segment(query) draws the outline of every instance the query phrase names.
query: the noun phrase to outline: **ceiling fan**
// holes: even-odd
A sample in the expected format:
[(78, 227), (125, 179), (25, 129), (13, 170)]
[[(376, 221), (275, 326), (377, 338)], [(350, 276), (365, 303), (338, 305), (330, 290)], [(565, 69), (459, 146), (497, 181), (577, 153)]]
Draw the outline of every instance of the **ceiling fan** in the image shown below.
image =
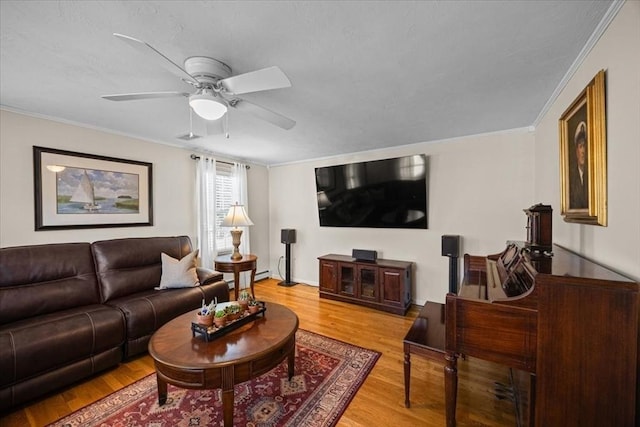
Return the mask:
[(153, 59), (163, 67), (194, 87), (195, 92), (191, 93), (172, 91), (103, 95), (102, 98), (113, 101), (122, 101), (178, 97), (187, 97), (192, 110), (205, 120), (217, 120), (225, 115), (229, 107), (251, 114), (268, 122), (284, 129), (290, 129), (296, 124), (294, 120), (238, 97), (237, 95), (280, 88), (291, 87), (291, 83), (285, 74), (276, 66), (233, 76), (231, 68), (224, 63), (213, 58), (198, 56), (187, 58), (184, 62), (184, 68), (178, 65), (147, 43), (125, 35), (114, 33), (114, 35), (138, 51)]

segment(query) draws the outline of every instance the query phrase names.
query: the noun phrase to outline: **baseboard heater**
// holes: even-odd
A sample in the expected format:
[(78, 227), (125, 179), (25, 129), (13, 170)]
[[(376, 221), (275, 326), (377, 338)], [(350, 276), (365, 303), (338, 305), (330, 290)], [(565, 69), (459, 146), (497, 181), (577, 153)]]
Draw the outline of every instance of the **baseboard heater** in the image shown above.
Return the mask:
[(258, 272), (256, 274), (255, 281), (258, 281), (270, 278), (270, 271), (268, 270), (264, 270), (266, 271)]
[[(270, 278), (270, 272), (269, 270), (265, 270), (260, 272), (256, 272), (255, 280), (256, 282), (262, 280), (269, 278)], [(231, 288), (235, 287), (235, 284), (233, 279), (227, 281), (227, 283)], [(244, 273), (249, 274), (249, 272), (241, 272)]]

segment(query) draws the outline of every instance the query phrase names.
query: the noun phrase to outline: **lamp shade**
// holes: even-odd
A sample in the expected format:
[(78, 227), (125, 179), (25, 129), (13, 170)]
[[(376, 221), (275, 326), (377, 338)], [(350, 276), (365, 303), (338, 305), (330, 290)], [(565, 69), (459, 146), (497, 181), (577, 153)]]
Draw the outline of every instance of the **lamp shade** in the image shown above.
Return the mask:
[(189, 104), (191, 107), (198, 115), (206, 120), (216, 120), (222, 117), (227, 111), (227, 107), (224, 103), (217, 99), (210, 93), (205, 91), (205, 92), (200, 93), (189, 96)]
[(220, 226), (229, 227), (241, 227), (254, 225), (248, 216), (243, 205), (237, 204), (230, 206), (229, 210), (227, 214), (223, 220)]

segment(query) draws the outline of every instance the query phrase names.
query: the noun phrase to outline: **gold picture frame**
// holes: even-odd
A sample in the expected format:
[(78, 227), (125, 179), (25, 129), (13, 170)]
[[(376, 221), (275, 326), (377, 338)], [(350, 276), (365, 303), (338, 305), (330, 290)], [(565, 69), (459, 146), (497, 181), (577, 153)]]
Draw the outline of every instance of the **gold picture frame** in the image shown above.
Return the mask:
[(561, 203), (561, 214), (567, 222), (607, 226), (607, 173), (606, 140), (605, 77), (605, 71), (601, 69), (559, 119), (560, 147)]

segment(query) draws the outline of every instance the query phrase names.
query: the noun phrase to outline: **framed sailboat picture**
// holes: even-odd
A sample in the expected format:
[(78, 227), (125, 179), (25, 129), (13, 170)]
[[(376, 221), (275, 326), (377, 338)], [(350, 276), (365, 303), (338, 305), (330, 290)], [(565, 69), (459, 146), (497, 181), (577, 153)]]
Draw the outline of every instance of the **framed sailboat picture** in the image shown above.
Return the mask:
[(152, 203), (152, 164), (144, 162), (101, 156), (34, 146), (35, 231), (65, 229), (146, 226), (153, 226)]

